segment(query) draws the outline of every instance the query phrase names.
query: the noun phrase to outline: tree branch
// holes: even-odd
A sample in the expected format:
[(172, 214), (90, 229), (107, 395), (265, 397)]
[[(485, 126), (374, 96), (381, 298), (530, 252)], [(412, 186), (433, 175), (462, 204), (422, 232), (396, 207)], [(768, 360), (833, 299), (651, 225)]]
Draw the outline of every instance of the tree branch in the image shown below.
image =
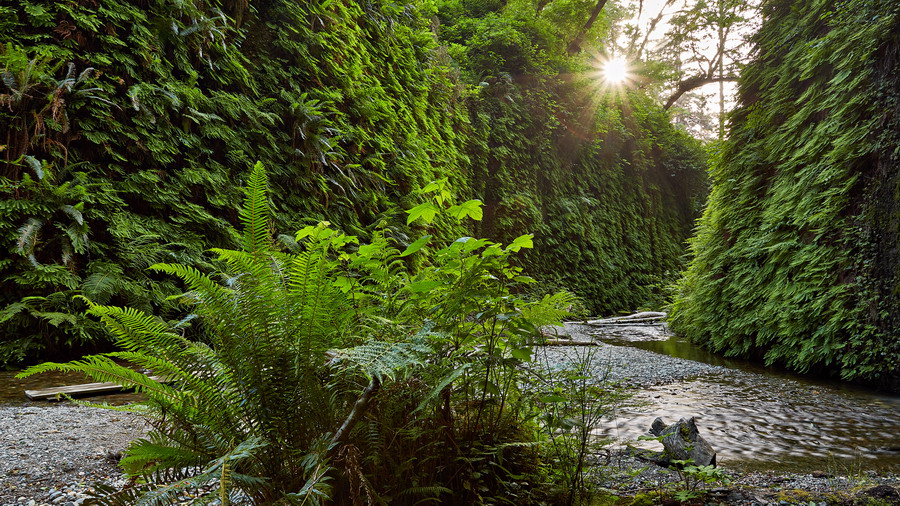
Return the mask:
[(606, 4), (608, 0), (598, 0), (588, 20), (569, 45), (567, 49), (569, 55), (574, 55), (581, 51), (581, 46), (587, 33), (593, 26)]
[(666, 1), (655, 18), (651, 20), (646, 33), (637, 51), (636, 56), (639, 60), (641, 58), (651, 35), (664, 16), (664, 10), (673, 4), (675, 0), (666, 0)]
[(707, 75), (698, 75), (680, 81), (675, 91), (669, 97), (664, 105), (664, 109), (668, 110), (681, 96), (690, 91), (710, 83), (725, 82), (730, 82), (737, 81), (737, 76), (711, 77)]
[(338, 444), (345, 442), (353, 428), (365, 412), (372, 398), (379, 390), (381, 385), (380, 381), (376, 376), (371, 381), (360, 397), (356, 401), (351, 411), (341, 426), (332, 438), (332, 448), (336, 448)]

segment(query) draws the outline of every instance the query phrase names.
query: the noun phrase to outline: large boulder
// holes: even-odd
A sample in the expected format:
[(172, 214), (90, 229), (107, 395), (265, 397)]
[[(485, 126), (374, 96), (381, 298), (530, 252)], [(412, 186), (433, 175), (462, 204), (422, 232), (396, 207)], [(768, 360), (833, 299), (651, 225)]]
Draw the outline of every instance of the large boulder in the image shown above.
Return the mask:
[(659, 416), (653, 422), (650, 431), (653, 435), (661, 438), (664, 450), (659, 459), (663, 462), (670, 464), (677, 460), (690, 460), (696, 466), (716, 465), (716, 453), (710, 444), (700, 435), (693, 416), (686, 420), (682, 418), (678, 422), (667, 426)]

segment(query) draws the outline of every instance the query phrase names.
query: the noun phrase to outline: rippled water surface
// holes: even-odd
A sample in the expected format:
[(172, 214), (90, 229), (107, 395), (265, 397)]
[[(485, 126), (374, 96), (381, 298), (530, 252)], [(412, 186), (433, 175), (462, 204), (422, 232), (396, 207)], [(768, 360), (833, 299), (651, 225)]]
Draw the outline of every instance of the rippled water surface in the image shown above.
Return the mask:
[[(670, 424), (681, 417), (695, 417), (701, 433), (717, 451), (719, 463), (729, 467), (753, 470), (814, 471), (853, 473), (868, 470), (900, 472), (900, 397), (883, 395), (841, 383), (810, 379), (781, 372), (774, 372), (745, 362), (723, 360), (688, 343), (665, 335), (662, 330), (654, 337), (649, 329), (642, 338), (639, 333), (626, 336), (622, 329), (615, 329), (616, 335), (605, 335), (600, 339), (611, 344), (633, 346), (669, 355), (729, 367), (720, 373), (645, 389), (634, 399), (644, 405), (620, 410), (615, 421), (597, 432), (625, 439), (635, 439), (644, 434), (658, 415)], [(652, 447), (659, 443), (642, 441), (641, 446)]]

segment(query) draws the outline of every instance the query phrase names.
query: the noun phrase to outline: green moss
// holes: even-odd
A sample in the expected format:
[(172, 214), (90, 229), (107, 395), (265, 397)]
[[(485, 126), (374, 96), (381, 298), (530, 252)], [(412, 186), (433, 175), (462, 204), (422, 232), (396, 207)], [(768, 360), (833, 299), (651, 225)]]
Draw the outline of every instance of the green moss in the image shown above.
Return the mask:
[(814, 495), (808, 491), (796, 489), (791, 489), (789, 490), (785, 490), (779, 491), (775, 498), (779, 501), (783, 501), (791, 504), (804, 503), (804, 504), (814, 499)]
[(629, 506), (654, 506), (660, 504), (665, 497), (663, 493), (659, 491), (652, 491), (648, 492), (636, 494), (631, 500)]

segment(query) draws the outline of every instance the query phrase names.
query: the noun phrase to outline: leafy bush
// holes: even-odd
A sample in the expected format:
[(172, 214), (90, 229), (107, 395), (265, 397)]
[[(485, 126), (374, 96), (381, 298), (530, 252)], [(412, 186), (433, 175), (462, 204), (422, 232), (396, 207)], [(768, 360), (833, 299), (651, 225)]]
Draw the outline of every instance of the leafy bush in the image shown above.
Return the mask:
[[(115, 337), (122, 350), (62, 364), (47, 363), (27, 369), (23, 376), (50, 370), (81, 371), (100, 381), (113, 381), (146, 394), (147, 402), (119, 408), (148, 416), (153, 430), (130, 446), (120, 464), (140, 485), (106, 497), (109, 502), (167, 504), (185, 489), (198, 489), (227, 503), (229, 497), (261, 503), (280, 501), (356, 500), (362, 495), (374, 500), (404, 503), (447, 492), (475, 501), (497, 494), (519, 494), (531, 488), (524, 474), (537, 473), (534, 426), (527, 423), (532, 414), (520, 389), (523, 362), (530, 360), (531, 346), (541, 338), (537, 327), (558, 322), (575, 299), (564, 292), (530, 303), (511, 293), (515, 286), (532, 281), (508, 261), (513, 254), (533, 244), (526, 234), (506, 246), (467, 236), (437, 249), (428, 234), (399, 252), (377, 231), (368, 244), (338, 232), (324, 222), (298, 231), (293, 252), (277, 252), (269, 227), (270, 214), (265, 171), (259, 163), (250, 174), (241, 220), (244, 226), (240, 250), (213, 249), (230, 270), (220, 279), (181, 264), (156, 264), (151, 269), (180, 277), (189, 290), (176, 298), (192, 312), (175, 326), (137, 309), (102, 305), (86, 299), (89, 309)], [(480, 201), (452, 205), (446, 179), (425, 186), (426, 202), (410, 211), (409, 220), (433, 227), (436, 219), (480, 218)], [(431, 262), (411, 274), (402, 261), (425, 247), (435, 247)], [(196, 326), (204, 339), (195, 342), (182, 336), (186, 326)], [(160, 381), (132, 369), (128, 364), (150, 370)]]

